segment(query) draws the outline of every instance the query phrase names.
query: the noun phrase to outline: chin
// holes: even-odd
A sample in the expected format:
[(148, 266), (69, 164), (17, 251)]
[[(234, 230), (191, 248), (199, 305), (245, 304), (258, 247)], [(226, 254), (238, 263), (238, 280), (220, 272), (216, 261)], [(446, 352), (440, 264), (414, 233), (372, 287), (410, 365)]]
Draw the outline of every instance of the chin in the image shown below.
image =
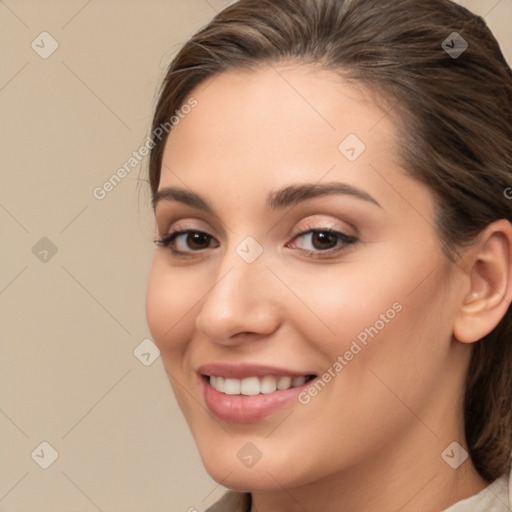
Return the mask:
[(261, 458), (251, 466), (243, 464), (243, 452), (238, 456), (241, 451), (239, 446), (246, 446), (246, 441), (234, 437), (229, 445), (212, 449), (211, 445), (200, 453), (203, 464), (209, 476), (221, 485), (229, 489), (240, 492), (263, 491), (279, 491), (283, 488), (293, 488), (310, 483), (314, 472), (307, 464), (303, 464), (299, 467), (295, 467), (293, 472), (290, 471), (290, 461), (283, 450), (270, 450), (268, 455), (262, 454)]
[[(205, 469), (211, 478), (221, 485), (231, 490), (241, 492), (268, 491), (266, 492), (282, 490), (281, 485), (287, 487), (294, 486), (287, 481), (283, 481), (279, 476), (283, 474), (283, 470), (276, 469), (267, 473), (266, 468), (262, 467), (258, 469), (256, 467), (250, 468), (235, 468), (231, 463), (225, 464), (221, 461), (216, 460), (210, 465), (205, 464)], [(278, 476), (279, 483), (269, 475), (278, 475)]]

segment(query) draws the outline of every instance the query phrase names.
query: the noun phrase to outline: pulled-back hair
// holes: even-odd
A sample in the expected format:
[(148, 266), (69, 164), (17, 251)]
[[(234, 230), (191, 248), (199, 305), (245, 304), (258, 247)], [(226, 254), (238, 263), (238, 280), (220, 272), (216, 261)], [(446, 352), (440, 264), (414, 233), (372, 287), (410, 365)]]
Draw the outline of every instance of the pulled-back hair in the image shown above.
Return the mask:
[[(366, 87), (393, 117), (399, 131), (401, 164), (408, 174), (428, 186), (436, 198), (436, 230), (447, 257), (456, 262), (460, 248), (469, 245), (488, 224), (503, 218), (512, 221), (512, 195), (505, 192), (512, 183), (512, 73), (495, 39), (482, 18), (449, 0), (240, 0), (220, 13), (184, 45), (171, 63), (162, 86), (153, 121), (153, 132), (166, 123), (203, 81), (228, 70), (250, 70), (262, 65), (289, 62), (318, 66), (323, 69), (333, 71), (346, 80)], [(492, 332), (474, 344), (464, 396), (464, 420), (467, 444), (475, 467), (484, 479), (492, 481), (504, 474), (509, 464), (512, 447), (512, 312), (510, 307), (499, 324)], [(153, 198), (158, 188), (167, 133), (156, 142), (150, 153), (149, 178)], [(452, 55), (441, 46), (448, 38), (448, 48), (456, 46), (453, 37), (465, 39), (469, 47), (460, 55)]]

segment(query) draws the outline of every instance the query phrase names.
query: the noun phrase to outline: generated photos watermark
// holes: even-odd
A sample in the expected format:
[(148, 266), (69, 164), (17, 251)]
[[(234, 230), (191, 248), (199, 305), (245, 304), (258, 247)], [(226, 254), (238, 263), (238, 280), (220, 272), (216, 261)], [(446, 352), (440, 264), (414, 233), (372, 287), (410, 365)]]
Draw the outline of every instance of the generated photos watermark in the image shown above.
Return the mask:
[(380, 314), (379, 319), (376, 320), (373, 325), (362, 330), (351, 343), (350, 347), (341, 355), (339, 355), (331, 366), (320, 376), (314, 379), (309, 386), (298, 395), (298, 400), (301, 404), (306, 405), (310, 403), (312, 398), (318, 395), (330, 381), (334, 379), (364, 348), (368, 346), (368, 342), (379, 334), (396, 316), (399, 313), (403, 310), (402, 303), (396, 302), (384, 313)]
[(155, 128), (150, 136), (147, 136), (145, 142), (137, 150), (132, 152), (132, 156), (114, 173), (100, 186), (95, 187), (92, 192), (95, 199), (102, 200), (137, 166), (149, 153), (152, 148), (156, 145), (155, 139), (162, 140), (163, 134), (169, 134), (174, 127), (191, 112), (193, 108), (197, 107), (198, 101), (192, 97), (178, 110), (176, 110), (174, 115), (169, 118), (169, 120), (161, 124)]

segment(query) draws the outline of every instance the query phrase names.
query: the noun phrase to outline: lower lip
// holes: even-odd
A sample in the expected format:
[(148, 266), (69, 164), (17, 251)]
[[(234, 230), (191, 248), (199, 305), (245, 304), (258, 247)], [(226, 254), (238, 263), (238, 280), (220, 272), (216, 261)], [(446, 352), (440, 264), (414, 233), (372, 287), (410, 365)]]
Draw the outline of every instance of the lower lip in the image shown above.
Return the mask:
[(296, 401), (299, 394), (309, 383), (308, 382), (300, 386), (290, 388), (286, 390), (278, 390), (272, 393), (246, 396), (247, 395), (228, 395), (218, 391), (210, 385), (209, 378), (202, 376), (203, 392), (205, 401), (212, 414), (221, 420), (230, 422), (243, 423), (255, 422), (263, 419), (271, 415), (295, 400)]

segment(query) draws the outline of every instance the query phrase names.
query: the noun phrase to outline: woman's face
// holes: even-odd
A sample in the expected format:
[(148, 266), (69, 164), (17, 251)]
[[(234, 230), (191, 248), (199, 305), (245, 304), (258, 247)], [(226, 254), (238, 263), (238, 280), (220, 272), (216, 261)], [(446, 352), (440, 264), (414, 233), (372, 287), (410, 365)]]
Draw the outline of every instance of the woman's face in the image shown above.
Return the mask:
[(458, 296), (457, 272), (444, 255), (434, 229), (433, 196), (425, 186), (408, 177), (398, 164), (399, 140), (392, 119), (354, 88), (332, 74), (305, 67), (275, 66), (248, 72), (226, 72), (200, 86), (192, 95), (198, 103), (172, 130), (165, 148), (156, 214), (159, 239), (178, 231), (169, 244), (156, 247), (147, 293), (147, 320), (179, 404), (187, 420), (209, 474), (228, 488), (256, 490), (298, 487), (386, 460), (385, 453), (409, 454), (420, 460), (440, 460), (441, 452), (457, 435), (459, 410), (455, 408), (469, 357), (467, 347), (451, 338)]

